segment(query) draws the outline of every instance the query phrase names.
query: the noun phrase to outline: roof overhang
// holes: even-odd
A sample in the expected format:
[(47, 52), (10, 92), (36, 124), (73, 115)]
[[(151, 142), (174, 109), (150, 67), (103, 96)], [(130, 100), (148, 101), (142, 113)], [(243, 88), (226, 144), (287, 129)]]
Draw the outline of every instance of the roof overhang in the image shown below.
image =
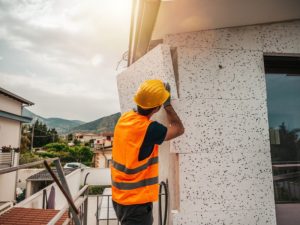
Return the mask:
[(2, 117), (8, 119), (17, 121), (25, 123), (30, 123), (32, 120), (32, 118), (28, 117), (21, 116), (16, 114), (14, 114), (0, 110), (0, 117)]
[(34, 105), (34, 103), (19, 96), (0, 87), (0, 94), (2, 94), (20, 102), (24, 104), (29, 106)]
[(129, 56), (128, 63), (130, 65), (145, 54), (146, 54), (152, 41), (159, 40), (165, 37), (165, 35), (172, 34), (198, 31), (212, 29), (260, 24), (270, 23), (300, 19), (300, 0), (208, 0), (164, 0), (160, 1), (152, 0), (134, 0), (131, 24)]

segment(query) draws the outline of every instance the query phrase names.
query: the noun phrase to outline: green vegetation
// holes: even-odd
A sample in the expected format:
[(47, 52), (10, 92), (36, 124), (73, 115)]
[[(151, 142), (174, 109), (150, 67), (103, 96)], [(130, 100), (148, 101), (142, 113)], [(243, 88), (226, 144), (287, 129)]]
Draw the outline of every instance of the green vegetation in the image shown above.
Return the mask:
[(33, 147), (42, 147), (47, 144), (53, 142), (57, 142), (58, 140), (58, 135), (57, 131), (53, 128), (54, 129), (48, 129), (48, 127), (44, 124), (38, 120), (32, 125), (34, 126), (30, 128), (31, 134), (33, 133)]
[(38, 161), (43, 159), (43, 158), (37, 155), (30, 152), (21, 152), (20, 156), (20, 160), (19, 162), (20, 164), (24, 164), (33, 162)]
[(84, 146), (75, 146), (69, 147), (67, 144), (63, 143), (51, 143), (44, 146), (42, 151), (38, 151), (36, 154), (44, 158), (50, 158), (59, 157), (62, 163), (63, 162), (81, 162), (85, 164), (91, 164), (92, 158), (93, 158), (93, 154), (92, 150), (88, 147)]
[(88, 194), (91, 195), (101, 195), (103, 192), (105, 188), (109, 188), (112, 186), (103, 185), (105, 186), (89, 186), (89, 190)]
[[(93, 153), (89, 146), (83, 146), (80, 141), (74, 141), (75, 146), (68, 146), (67, 141), (59, 139), (58, 135), (55, 129), (49, 129), (46, 125), (41, 122), (37, 121), (33, 124), (34, 128), (29, 125), (23, 125), (22, 130), (21, 147), (20, 164), (23, 164), (41, 160), (44, 158), (50, 158), (59, 157), (62, 163), (71, 162), (80, 162), (86, 165), (90, 166), (92, 163)], [(40, 150), (33, 152), (31, 150), (32, 130), (33, 132), (33, 146), (34, 148), (38, 147)]]

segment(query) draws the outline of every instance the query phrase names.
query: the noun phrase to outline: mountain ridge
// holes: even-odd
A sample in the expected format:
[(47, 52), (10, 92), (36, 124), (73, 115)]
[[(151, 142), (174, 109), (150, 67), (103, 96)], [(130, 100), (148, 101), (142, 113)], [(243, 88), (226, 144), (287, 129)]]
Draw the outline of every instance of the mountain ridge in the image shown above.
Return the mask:
[(38, 115), (25, 108), (24, 107), (22, 114), (24, 116), (30, 117), (33, 118), (32, 122), (38, 120), (43, 123), (47, 125), (47, 127), (51, 129), (55, 128), (59, 134), (66, 134), (76, 132), (85, 132), (83, 131), (92, 132), (113, 132), (115, 125), (119, 118), (121, 114), (120, 113), (116, 113), (108, 116), (102, 117), (93, 121), (89, 122), (85, 122), (78, 120), (71, 120), (65, 119), (58, 117), (54, 117), (46, 118)]

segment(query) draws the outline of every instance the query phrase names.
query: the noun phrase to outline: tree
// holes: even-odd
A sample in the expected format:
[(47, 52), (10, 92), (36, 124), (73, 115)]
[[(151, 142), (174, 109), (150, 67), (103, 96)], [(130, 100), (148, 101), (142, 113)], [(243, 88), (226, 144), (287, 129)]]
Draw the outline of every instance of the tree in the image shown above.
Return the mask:
[(31, 141), (30, 126), (27, 124), (26, 124), (22, 126), (21, 134), (21, 138), (20, 151), (23, 152), (30, 150)]
[(298, 135), (299, 131), (300, 133), (300, 128), (294, 129), (290, 131), (286, 128), (285, 123), (282, 123), (279, 127), (280, 145), (273, 145), (272, 148), (272, 158), (277, 161), (300, 161), (300, 141)]
[(73, 145), (79, 146), (81, 143), (81, 141), (77, 139), (74, 139), (73, 143), (75, 144)]
[(71, 132), (69, 135), (68, 133), (67, 139), (68, 141), (72, 141), (73, 139), (73, 134)]
[[(33, 132), (33, 147), (41, 147), (49, 143), (56, 142), (59, 140), (58, 134), (55, 128), (50, 129), (49, 130), (47, 126), (38, 120), (31, 126), (31, 135)], [(34, 126), (34, 130), (33, 128)]]

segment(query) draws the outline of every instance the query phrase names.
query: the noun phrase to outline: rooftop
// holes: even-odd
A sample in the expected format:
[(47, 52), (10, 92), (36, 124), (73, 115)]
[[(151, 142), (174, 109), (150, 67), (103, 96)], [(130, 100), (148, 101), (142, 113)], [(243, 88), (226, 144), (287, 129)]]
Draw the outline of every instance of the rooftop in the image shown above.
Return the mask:
[[(26, 179), (28, 181), (51, 181), (53, 180), (49, 172), (46, 169), (42, 171), (35, 174), (31, 176)], [(65, 168), (63, 169), (65, 176), (69, 174), (75, 170), (77, 169), (75, 168)], [(52, 169), (55, 175), (58, 176), (57, 171), (56, 169)]]
[[(14, 207), (9, 210), (0, 216), (0, 224), (3, 225), (34, 225), (39, 225), (48, 224), (48, 222), (60, 211), (58, 210), (50, 209), (46, 209), (26, 208)], [(67, 211), (56, 224), (57, 225), (63, 224), (63, 222), (68, 218)]]
[(11, 92), (0, 87), (0, 94), (2, 94), (9, 97), (14, 99), (20, 102), (25, 104), (26, 105), (31, 106), (29, 105), (34, 105), (34, 103), (30, 101), (25, 99), (25, 98), (19, 96)]

